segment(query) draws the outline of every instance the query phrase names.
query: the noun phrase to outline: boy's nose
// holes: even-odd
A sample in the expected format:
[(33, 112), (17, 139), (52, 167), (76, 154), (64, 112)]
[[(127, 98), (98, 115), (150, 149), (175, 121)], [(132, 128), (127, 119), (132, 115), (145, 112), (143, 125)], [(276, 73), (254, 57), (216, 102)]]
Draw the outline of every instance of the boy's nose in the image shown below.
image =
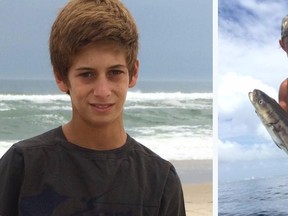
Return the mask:
[(94, 87), (93, 92), (94, 96), (98, 97), (103, 98), (109, 97), (111, 94), (111, 87), (109, 81), (105, 78), (100, 78), (94, 83)]

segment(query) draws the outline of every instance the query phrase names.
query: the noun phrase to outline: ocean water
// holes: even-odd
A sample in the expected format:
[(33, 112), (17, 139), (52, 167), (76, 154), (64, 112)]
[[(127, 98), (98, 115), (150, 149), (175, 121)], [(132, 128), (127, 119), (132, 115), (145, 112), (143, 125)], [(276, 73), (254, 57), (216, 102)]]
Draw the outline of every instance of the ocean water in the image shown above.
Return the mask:
[(218, 190), (218, 215), (222, 216), (288, 216), (288, 176), (277, 176), (279, 177), (274, 177), (243, 180), (241, 181), (235, 181), (227, 183), (219, 183)]
[[(150, 148), (164, 158), (170, 160), (205, 159), (212, 159), (212, 87), (211, 83), (201, 82), (164, 83), (158, 82), (139, 82), (137, 87), (128, 92), (127, 99), (124, 109), (124, 122), (126, 130), (130, 135), (143, 144)], [(21, 80), (2, 80), (0, 83), (0, 157), (4, 154), (11, 145), (17, 141), (31, 137), (66, 123), (70, 119), (71, 109), (69, 96), (59, 92), (53, 81)]]

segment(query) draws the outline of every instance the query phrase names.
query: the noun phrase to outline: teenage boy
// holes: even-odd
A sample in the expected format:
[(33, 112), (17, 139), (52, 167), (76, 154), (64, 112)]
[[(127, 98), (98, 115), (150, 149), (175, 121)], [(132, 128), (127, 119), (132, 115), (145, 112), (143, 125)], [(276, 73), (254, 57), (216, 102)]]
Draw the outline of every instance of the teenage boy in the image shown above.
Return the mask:
[[(287, 113), (288, 111), (288, 81), (286, 78), (281, 84), (279, 88), (279, 92), (278, 96), (279, 104)], [(288, 53), (288, 15), (287, 15), (282, 19), (281, 30), (281, 38), (279, 41), (279, 43), (282, 49), (287, 53)]]
[(185, 215), (185, 211), (181, 184), (174, 167), (168, 162), (164, 160), (126, 134), (123, 124), (123, 107), (128, 89), (133, 87), (136, 83), (138, 75), (139, 63), (137, 59), (138, 45), (138, 33), (134, 20), (129, 12), (119, 0), (72, 0), (61, 11), (53, 25), (50, 37), (50, 55), (56, 81), (59, 89), (70, 95), (72, 107), (72, 118), (68, 123), (36, 137), (14, 144), (0, 160), (0, 216), (30, 215), (69, 215), (138, 216), (143, 215), (181, 216)]

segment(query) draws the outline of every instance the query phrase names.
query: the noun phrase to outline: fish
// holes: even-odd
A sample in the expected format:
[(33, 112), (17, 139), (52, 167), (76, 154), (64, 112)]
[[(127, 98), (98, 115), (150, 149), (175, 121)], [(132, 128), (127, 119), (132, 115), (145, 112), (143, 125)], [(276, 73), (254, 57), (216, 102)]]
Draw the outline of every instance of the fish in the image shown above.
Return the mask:
[(276, 145), (288, 155), (288, 113), (283, 109), (281, 107), (277, 101), (262, 91), (258, 89), (254, 89), (253, 91), (248, 93), (249, 98), (251, 102), (255, 109), (255, 111), (258, 116)]

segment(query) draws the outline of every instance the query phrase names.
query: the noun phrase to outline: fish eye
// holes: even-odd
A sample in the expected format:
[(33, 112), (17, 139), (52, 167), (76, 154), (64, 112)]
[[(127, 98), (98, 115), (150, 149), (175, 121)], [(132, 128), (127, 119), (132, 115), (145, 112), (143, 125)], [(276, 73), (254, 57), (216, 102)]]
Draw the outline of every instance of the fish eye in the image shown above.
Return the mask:
[(263, 100), (259, 100), (259, 104), (263, 104)]

